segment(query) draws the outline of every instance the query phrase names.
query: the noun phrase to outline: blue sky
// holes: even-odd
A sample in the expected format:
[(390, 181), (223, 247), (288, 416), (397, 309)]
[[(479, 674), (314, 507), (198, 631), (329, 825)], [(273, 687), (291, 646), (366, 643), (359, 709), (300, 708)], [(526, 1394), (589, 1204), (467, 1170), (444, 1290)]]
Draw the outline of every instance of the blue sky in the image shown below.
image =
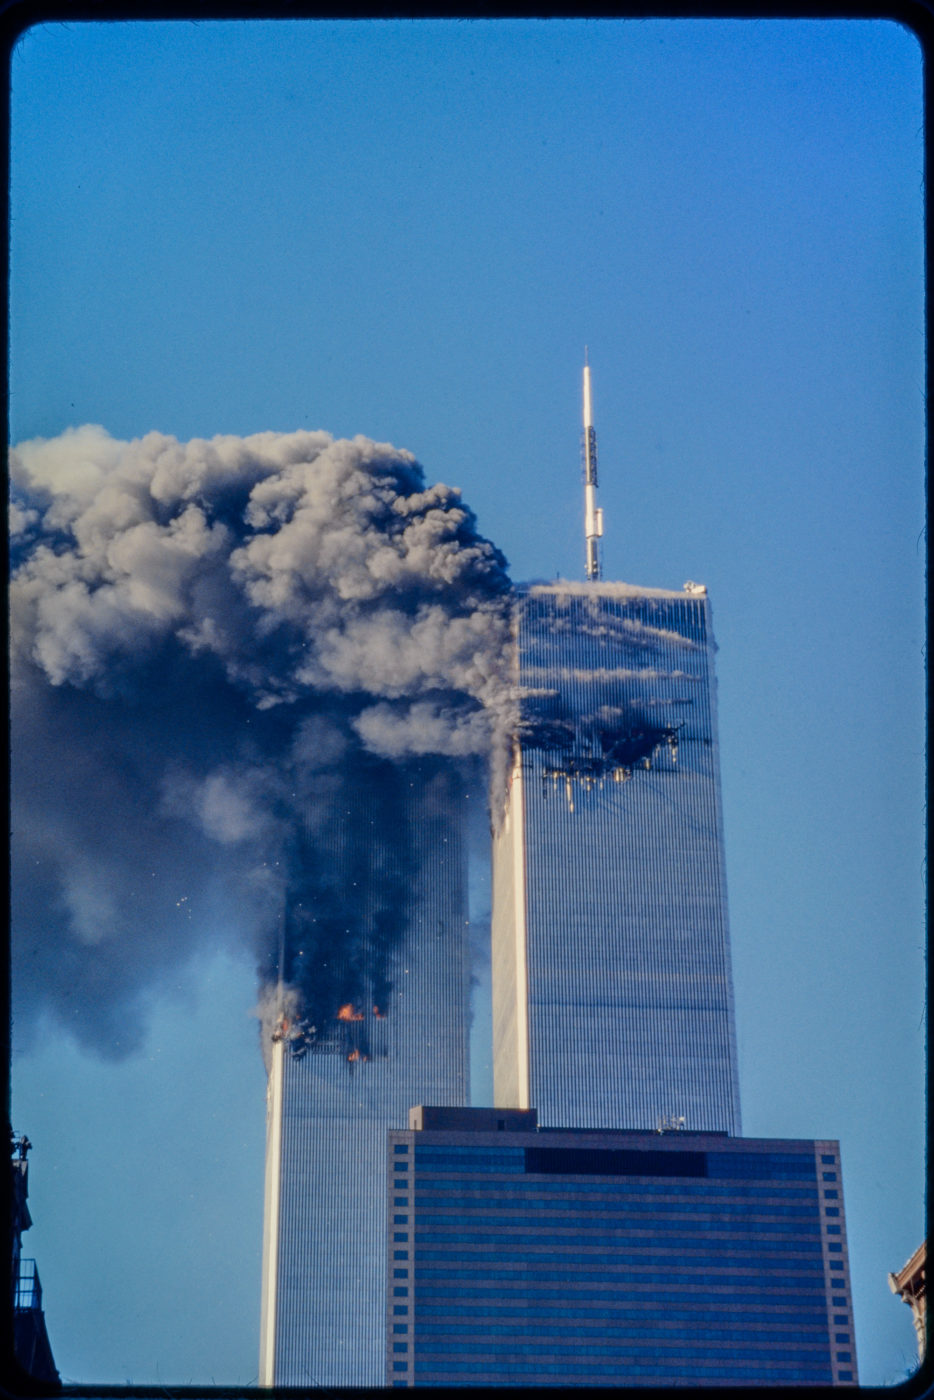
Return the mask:
[[(127, 440), (154, 429), (180, 437), (318, 427), (409, 447), (432, 479), (458, 486), (519, 579), (583, 575), (578, 446), (582, 350), (589, 345), (600, 452), (606, 577), (675, 589), (690, 577), (709, 585), (719, 645), (719, 717), (744, 1127), (746, 1134), (841, 1139), (861, 1380), (891, 1384), (914, 1363), (911, 1317), (885, 1283), (923, 1238), (923, 930), (924, 400), (921, 51), (912, 33), (890, 21), (665, 21), (313, 22), (46, 25), (27, 32), (14, 53), (12, 75), (12, 442), (92, 422)], [(39, 1262), (53, 1347), (64, 1378), (92, 1382), (251, 1382), (257, 1369), (264, 1096), (250, 962), (218, 921), (216, 949), (153, 990), (146, 1049), (121, 1064), (94, 1060), (51, 1021), (16, 1053), (13, 1124), (34, 1141), (29, 1248)], [(474, 1049), (476, 1102), (490, 1097), (482, 1010)]]

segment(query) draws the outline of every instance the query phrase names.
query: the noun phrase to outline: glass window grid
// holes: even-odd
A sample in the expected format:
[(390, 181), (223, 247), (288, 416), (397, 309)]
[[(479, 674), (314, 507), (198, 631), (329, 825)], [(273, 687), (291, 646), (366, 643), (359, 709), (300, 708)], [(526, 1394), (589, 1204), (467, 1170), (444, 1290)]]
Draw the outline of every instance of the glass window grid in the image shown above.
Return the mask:
[[(711, 1274), (733, 1274), (754, 1260), (762, 1276), (792, 1273), (800, 1277), (806, 1275), (823, 1280), (823, 1261), (819, 1254), (814, 1258), (756, 1259), (755, 1249), (741, 1254), (715, 1250), (705, 1253), (699, 1250), (687, 1259), (683, 1250), (673, 1250), (668, 1254), (649, 1249), (639, 1253), (628, 1253), (623, 1250), (582, 1255), (576, 1250), (569, 1250), (567, 1257), (559, 1256), (563, 1267), (577, 1274), (602, 1268), (612, 1274), (624, 1266), (636, 1268), (657, 1267), (669, 1259), (668, 1271), (684, 1277), (705, 1270)], [(438, 1260), (442, 1263), (467, 1264), (488, 1274), (497, 1268), (514, 1267), (521, 1263), (531, 1274), (538, 1274), (538, 1264), (556, 1264), (555, 1246), (543, 1246), (538, 1254), (531, 1245), (497, 1250), (492, 1244), (488, 1250), (433, 1249), (419, 1245), (418, 1261)], [(843, 1267), (832, 1260), (829, 1268)]]
[[(546, 1350), (549, 1357), (566, 1357), (570, 1361), (579, 1356), (615, 1358), (625, 1367), (630, 1360), (658, 1356), (659, 1347), (663, 1349), (665, 1357), (689, 1359), (693, 1365), (703, 1369), (712, 1359), (762, 1362), (788, 1360), (790, 1352), (796, 1361), (809, 1360), (816, 1366), (829, 1364), (830, 1356), (827, 1346), (793, 1343), (788, 1347), (764, 1348), (744, 1346), (712, 1347), (710, 1356), (704, 1356), (696, 1346), (670, 1345), (656, 1337), (643, 1340), (597, 1343), (590, 1339), (568, 1343), (552, 1341)], [(416, 1332), (415, 1353), (417, 1361), (436, 1355), (444, 1357), (478, 1351), (478, 1341), (458, 1341), (446, 1336), (435, 1339), (419, 1339)], [(484, 1359), (510, 1361), (523, 1342), (515, 1337), (497, 1338), (480, 1337), (479, 1341)], [(394, 1350), (407, 1350), (410, 1343), (394, 1343)], [(528, 1344), (528, 1352), (544, 1350), (537, 1345)], [(749, 1333), (747, 1328), (741, 1338), (748, 1342)]]
[[(582, 1241), (610, 1239), (616, 1243), (627, 1242), (716, 1240), (772, 1250), (796, 1247), (819, 1250), (821, 1246), (821, 1230), (818, 1222), (773, 1222), (751, 1234), (747, 1222), (737, 1222), (737, 1228), (731, 1228), (728, 1221), (667, 1221), (669, 1228), (653, 1227), (651, 1220), (627, 1220), (625, 1216), (605, 1216), (584, 1220), (571, 1215), (524, 1220), (516, 1213), (492, 1215), (488, 1213), (459, 1216), (435, 1216), (419, 1213), (415, 1226), (416, 1238), (439, 1241), (491, 1238), (533, 1242), (537, 1240)], [(518, 1232), (534, 1227), (534, 1234), (528, 1235)], [(454, 1231), (449, 1227), (459, 1224), (461, 1229)]]
[[(827, 1371), (829, 1336), (822, 1269), (810, 1280), (783, 1273), (785, 1263), (798, 1270), (802, 1259), (784, 1258), (802, 1248), (805, 1256), (820, 1255), (820, 1200), (838, 1199), (838, 1192), (826, 1186), (818, 1192), (815, 1161), (794, 1156), (782, 1174), (774, 1160), (768, 1169), (758, 1159), (758, 1171), (736, 1161), (727, 1161), (725, 1177), (690, 1178), (618, 1176), (574, 1178), (516, 1172), (520, 1148), (509, 1148), (506, 1163), (489, 1172), (491, 1150), (474, 1149), (476, 1159), (465, 1172), (462, 1158), (456, 1161), (449, 1176), (441, 1170), (439, 1157), (418, 1166), (414, 1180), (418, 1255), (428, 1263), (412, 1272), (421, 1283), (415, 1297), (447, 1275), (455, 1286), (437, 1289), (442, 1302), (415, 1306), (419, 1318), (426, 1318), (425, 1329), (417, 1328), (417, 1336), (514, 1338), (517, 1325), (522, 1336), (554, 1338), (569, 1319), (586, 1337), (609, 1321), (615, 1340), (643, 1336), (653, 1342), (659, 1339), (659, 1318), (638, 1326), (645, 1314), (631, 1307), (625, 1310), (625, 1326), (620, 1326), (622, 1300), (645, 1304), (646, 1308), (663, 1308), (669, 1328), (689, 1332), (695, 1350), (700, 1340), (693, 1332), (702, 1330), (708, 1343), (744, 1341), (750, 1337), (749, 1328), (718, 1328), (728, 1304), (724, 1295), (709, 1290), (730, 1282), (737, 1290), (731, 1297), (738, 1307), (756, 1306), (758, 1319), (773, 1344), (809, 1337), (814, 1347), (824, 1349), (818, 1373), (810, 1366), (792, 1372), (796, 1378), (820, 1383), (833, 1379)], [(537, 1267), (540, 1258), (521, 1246), (555, 1246), (605, 1242), (607, 1224), (617, 1225), (619, 1233), (611, 1237), (611, 1264), (631, 1262), (619, 1254), (619, 1245), (637, 1248), (645, 1243), (656, 1261), (660, 1232), (644, 1230), (642, 1216), (657, 1222), (664, 1211), (662, 1238), (691, 1248), (693, 1235), (704, 1234), (707, 1243), (735, 1245), (763, 1263), (769, 1285), (753, 1303), (752, 1280), (763, 1286), (762, 1276), (738, 1271), (693, 1273), (699, 1260), (691, 1257), (686, 1278), (676, 1281), (687, 1286), (686, 1304), (703, 1299), (708, 1309), (672, 1308), (671, 1271), (656, 1275), (660, 1288), (655, 1297), (629, 1289), (624, 1300), (616, 1287), (580, 1289), (588, 1267), (600, 1266), (594, 1253), (549, 1275)], [(542, 1306), (509, 1308), (505, 1323), (503, 1305), (511, 1283), (532, 1301), (527, 1280), (561, 1282), (561, 1289), (535, 1291), (554, 1307), (554, 1324), (535, 1327), (542, 1318)], [(432, 1248), (441, 1245), (465, 1245), (480, 1244), (484, 1262), (478, 1272), (477, 1255)], [(636, 1257), (636, 1273), (627, 1283), (646, 1286), (649, 1278)], [(612, 1307), (566, 1309), (570, 1302), (607, 1301)], [(723, 1265), (723, 1248), (707, 1249), (712, 1269)], [(736, 1348), (730, 1348), (727, 1376), (743, 1379), (735, 1368)], [(769, 1366), (761, 1379), (780, 1380), (777, 1367)], [(826, 1235), (842, 1234), (842, 1226), (823, 1224)], [(671, 1375), (666, 1346), (664, 1365), (653, 1374)], [(500, 1358), (487, 1374), (502, 1372), (507, 1358)], [(824, 1214), (838, 1216), (840, 1207), (823, 1204)], [(466, 1266), (457, 1270), (438, 1267), (453, 1260)], [(453, 1319), (443, 1300), (450, 1296), (457, 1313)], [(568, 1369), (563, 1360), (551, 1369), (559, 1376)], [(606, 1373), (616, 1379), (622, 1372), (614, 1365)], [(765, 1355), (759, 1346), (751, 1355), (756, 1362)], [(805, 1307), (782, 1312), (792, 1302)], [(789, 1347), (777, 1354), (789, 1361)], [(536, 1357), (530, 1375), (541, 1370)], [(472, 1318), (493, 1320), (469, 1325)], [(430, 1374), (418, 1367), (420, 1379)], [(841, 1297), (834, 1304), (849, 1306)], [(577, 1296), (586, 1290), (592, 1299)], [(593, 1373), (589, 1364), (581, 1374)], [(763, 1259), (771, 1250), (775, 1259)], [(479, 1301), (466, 1302), (468, 1294)]]
[[(683, 1197), (738, 1198), (767, 1200), (773, 1198), (818, 1202), (817, 1186), (799, 1185), (770, 1186), (740, 1183), (718, 1183), (706, 1178), (695, 1179), (664, 1178), (653, 1180), (621, 1177), (588, 1179), (535, 1176), (525, 1177), (525, 1184), (520, 1185), (512, 1173), (492, 1172), (487, 1175), (477, 1172), (445, 1172), (433, 1171), (416, 1171), (414, 1181), (417, 1200), (421, 1189), (428, 1187), (439, 1190), (446, 1187), (458, 1193), (467, 1188), (473, 1191), (487, 1190), (491, 1193), (511, 1187), (521, 1195), (551, 1191), (570, 1194), (597, 1193), (603, 1196), (615, 1195), (622, 1201), (663, 1195), (673, 1200)], [(838, 1191), (826, 1187), (823, 1192), (825, 1198), (838, 1199)]]
[[(574, 1328), (601, 1325), (606, 1320), (629, 1322), (648, 1321), (654, 1329), (684, 1331), (684, 1323), (704, 1328), (710, 1323), (722, 1323), (728, 1314), (727, 1304), (718, 1308), (666, 1308), (663, 1313), (658, 1311), (660, 1300), (654, 1300), (643, 1308), (586, 1306), (575, 1310), (576, 1293), (552, 1297), (552, 1308), (562, 1323), (573, 1323)], [(418, 1303), (418, 1320), (436, 1317), (448, 1318), (458, 1326), (473, 1318), (498, 1318), (507, 1330), (514, 1330), (528, 1320), (544, 1322), (549, 1316), (549, 1308), (539, 1301), (536, 1306), (520, 1305), (509, 1307), (502, 1303), (472, 1304), (456, 1299), (456, 1314), (452, 1314), (452, 1302), (437, 1304)], [(768, 1331), (811, 1329), (826, 1337), (826, 1311), (821, 1305), (809, 1310), (781, 1311), (770, 1317), (765, 1307), (756, 1317), (756, 1328)], [(739, 1304), (747, 1295), (739, 1294), (734, 1301)], [(554, 1336), (554, 1320), (546, 1333)], [(612, 1294), (604, 1293), (596, 1296), (612, 1299)], [(743, 1335), (750, 1335), (746, 1326)]]
[[(638, 1170), (640, 1156), (656, 1159), (656, 1152), (649, 1148), (597, 1145), (590, 1147), (565, 1146), (552, 1142), (529, 1146), (436, 1144), (415, 1143), (414, 1158), (416, 1171), (428, 1164), (437, 1170), (441, 1163), (450, 1163), (453, 1170), (464, 1170), (476, 1164), (478, 1170), (497, 1168), (511, 1173), (518, 1163), (525, 1167), (528, 1152), (559, 1152), (573, 1161), (574, 1154), (580, 1156), (582, 1166), (603, 1153), (626, 1154), (633, 1169), (611, 1169), (604, 1173), (587, 1170), (575, 1172), (572, 1166), (556, 1174), (564, 1177), (597, 1176), (608, 1178), (682, 1180), (677, 1171), (654, 1172), (647, 1161), (645, 1171)], [(690, 1159), (701, 1157), (706, 1165), (706, 1171), (699, 1179), (713, 1180), (725, 1177), (816, 1180), (814, 1159), (808, 1154), (720, 1152), (710, 1150), (689, 1152)], [(823, 1171), (822, 1180), (837, 1181), (835, 1172)], [(686, 1170), (682, 1179), (697, 1179), (697, 1170)], [(553, 1174), (530, 1170), (522, 1174), (534, 1176)], [(676, 1164), (678, 1153), (665, 1154)]]
[[(572, 1269), (569, 1263), (557, 1271), (542, 1267), (493, 1262), (486, 1264), (483, 1272), (491, 1284), (502, 1282), (560, 1282), (569, 1288), (578, 1283), (605, 1283), (614, 1276), (614, 1270), (603, 1266), (591, 1272), (583, 1268)], [(719, 1281), (736, 1286), (747, 1283), (751, 1286), (763, 1284), (763, 1272), (727, 1269), (716, 1272), (700, 1267), (692, 1274), (682, 1270), (674, 1281), (670, 1269), (654, 1273), (642, 1269), (637, 1273), (619, 1271), (618, 1276), (623, 1283), (662, 1284), (680, 1287), (695, 1285), (703, 1296), (711, 1296), (709, 1289)], [(470, 1255), (460, 1262), (469, 1263), (472, 1267), (459, 1269), (444, 1266), (452, 1262), (447, 1254), (442, 1254), (440, 1265), (428, 1263), (416, 1265), (414, 1270), (416, 1282), (428, 1283), (444, 1280), (461, 1280), (465, 1283), (479, 1282), (477, 1255)], [(776, 1272), (772, 1281), (776, 1285), (784, 1285), (791, 1292), (807, 1288), (824, 1295), (825, 1281), (822, 1270), (813, 1270), (810, 1276), (789, 1272)]]
[[(417, 1147), (415, 1154), (416, 1178), (428, 1168), (435, 1173), (501, 1173), (505, 1175), (521, 1175), (537, 1182), (551, 1173), (525, 1171), (524, 1148), (498, 1152), (491, 1149), (451, 1149), (446, 1151)], [(682, 1177), (675, 1173), (663, 1175), (651, 1172), (596, 1172), (580, 1173), (607, 1183), (626, 1181), (631, 1182), (662, 1183), (710, 1181), (732, 1179), (749, 1181), (764, 1180), (779, 1182), (812, 1182), (816, 1180), (812, 1163), (809, 1171), (798, 1166), (776, 1167), (767, 1164), (752, 1166), (730, 1163), (731, 1170), (725, 1167), (705, 1174), (687, 1173)], [(823, 1172), (823, 1181), (837, 1181), (836, 1173)], [(574, 1173), (562, 1172), (553, 1174), (565, 1180)]]
[[(420, 1218), (433, 1221), (445, 1210), (456, 1209), (458, 1220), (471, 1215), (495, 1218), (528, 1211), (532, 1213), (565, 1211), (577, 1215), (588, 1212), (599, 1212), (601, 1219), (629, 1218), (641, 1215), (696, 1221), (706, 1224), (722, 1219), (728, 1222), (737, 1218), (750, 1225), (768, 1225), (773, 1218), (777, 1221), (788, 1219), (815, 1222), (819, 1220), (817, 1200), (787, 1205), (773, 1202), (724, 1201), (692, 1200), (683, 1201), (622, 1199), (585, 1196), (579, 1199), (555, 1197), (533, 1197), (521, 1194), (509, 1195), (492, 1192), (488, 1195), (418, 1192), (415, 1198)], [(825, 1214), (839, 1214), (833, 1207), (825, 1209)]]
[[(498, 1345), (507, 1345), (509, 1339), (523, 1343), (533, 1338), (549, 1339), (541, 1349), (550, 1354), (575, 1354), (581, 1351), (591, 1354), (613, 1352), (623, 1346), (635, 1353), (649, 1349), (639, 1344), (653, 1341), (668, 1354), (696, 1355), (700, 1359), (720, 1341), (749, 1343), (750, 1333), (748, 1326), (724, 1327), (706, 1327), (698, 1337), (686, 1338), (681, 1329), (665, 1330), (654, 1325), (622, 1324), (609, 1330), (581, 1329), (569, 1345), (555, 1343), (556, 1332), (554, 1327), (523, 1326), (519, 1329), (505, 1324), (429, 1323), (415, 1322), (414, 1327), (414, 1344), (418, 1352), (434, 1350), (433, 1339), (444, 1338), (454, 1351), (456, 1338), (491, 1338), (490, 1351)], [(773, 1349), (757, 1346), (750, 1354), (757, 1359), (785, 1355), (792, 1349), (798, 1356), (813, 1352), (825, 1360), (829, 1352), (826, 1332), (809, 1338), (792, 1329), (788, 1333), (786, 1346)], [(769, 1333), (771, 1342), (782, 1343), (781, 1333)]]
[[(749, 1208), (672, 1212), (649, 1206), (638, 1210), (607, 1208), (599, 1201), (587, 1199), (579, 1203), (556, 1204), (552, 1201), (536, 1202), (528, 1213), (524, 1202), (498, 1207), (494, 1202), (469, 1202), (452, 1214), (446, 1213), (451, 1203), (433, 1203), (433, 1209), (418, 1208), (418, 1225), (426, 1227), (444, 1225), (487, 1222), (497, 1228), (513, 1224), (558, 1227), (572, 1223), (586, 1229), (615, 1225), (629, 1225), (635, 1229), (653, 1229), (658, 1221), (670, 1230), (697, 1229), (729, 1232), (733, 1228), (748, 1232), (754, 1223), (756, 1237), (773, 1233), (797, 1233), (819, 1236), (821, 1231), (820, 1220), (813, 1208), (790, 1217), (778, 1216), (773, 1220), (763, 1215), (758, 1207)], [(827, 1225), (826, 1233), (841, 1234), (841, 1226)]]
[[(506, 1306), (510, 1299), (531, 1298), (622, 1303), (642, 1303), (653, 1308), (665, 1304), (703, 1307), (715, 1300), (720, 1309), (749, 1303), (764, 1311), (774, 1306), (778, 1317), (790, 1303), (802, 1308), (813, 1300), (802, 1296), (798, 1286), (767, 1290), (756, 1287), (754, 1283), (738, 1287), (738, 1291), (706, 1284), (702, 1274), (695, 1280), (677, 1279), (675, 1289), (656, 1290), (650, 1282), (639, 1288), (627, 1288), (625, 1279), (612, 1288), (593, 1288), (589, 1279), (569, 1287), (566, 1272), (545, 1277), (537, 1270), (531, 1283), (524, 1271), (487, 1280), (477, 1279), (472, 1271), (447, 1271), (428, 1266), (415, 1269), (416, 1296), (422, 1296), (417, 1285), (422, 1283), (433, 1284), (439, 1279), (446, 1280), (443, 1296), (458, 1299), (491, 1299), (499, 1306)], [(803, 1287), (813, 1295), (814, 1315), (827, 1319), (823, 1281), (808, 1281)], [(560, 1288), (536, 1287), (559, 1279)], [(514, 1291), (507, 1286), (511, 1281), (517, 1285)], [(663, 1279), (670, 1283), (670, 1275), (666, 1274)]]
[[(449, 1378), (469, 1373), (479, 1376), (489, 1373), (492, 1385), (505, 1376), (524, 1376), (524, 1384), (534, 1384), (536, 1375), (551, 1383), (550, 1377), (608, 1377), (617, 1382), (636, 1376), (648, 1376), (696, 1382), (698, 1378), (693, 1365), (609, 1364), (594, 1363), (577, 1365), (566, 1362), (528, 1361), (492, 1362), (479, 1358), (463, 1361), (441, 1358), (432, 1366), (427, 1358), (422, 1364), (416, 1359), (414, 1375), (419, 1384), (445, 1384)], [(834, 1377), (829, 1367), (739, 1365), (735, 1362), (730, 1365), (712, 1363), (704, 1366), (703, 1379), (725, 1379), (772, 1383), (788, 1381), (815, 1384), (831, 1384)]]
[(728, 1177), (747, 1177), (751, 1178), (766, 1177), (773, 1180), (796, 1179), (816, 1181), (816, 1169), (811, 1155), (768, 1153), (759, 1154), (743, 1153), (725, 1153), (707, 1152), (708, 1179)]
[(525, 1159), (525, 1147), (506, 1148), (460, 1147), (454, 1146), (436, 1147), (415, 1145), (415, 1167), (417, 1172), (427, 1165), (438, 1171), (442, 1164), (450, 1164), (450, 1170), (464, 1171), (472, 1168), (477, 1171), (494, 1170), (510, 1172), (518, 1168), (524, 1175)]

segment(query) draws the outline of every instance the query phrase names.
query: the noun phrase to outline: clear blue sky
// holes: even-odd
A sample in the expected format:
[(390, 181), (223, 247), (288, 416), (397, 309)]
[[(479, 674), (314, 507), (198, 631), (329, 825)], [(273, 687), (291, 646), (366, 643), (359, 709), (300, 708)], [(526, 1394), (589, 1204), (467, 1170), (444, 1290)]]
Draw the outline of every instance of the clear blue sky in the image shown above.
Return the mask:
[[(430, 479), (458, 485), (519, 579), (583, 575), (579, 370), (588, 344), (600, 451), (606, 577), (666, 588), (701, 579), (711, 591), (719, 646), (719, 716), (744, 1125), (746, 1134), (841, 1139), (861, 1381), (894, 1383), (915, 1363), (911, 1317), (886, 1284), (923, 1238), (923, 733), (924, 403), (921, 51), (912, 33), (891, 22), (694, 21), (316, 22), (54, 25), (29, 30), (14, 53), (12, 77), (12, 442), (92, 422), (127, 440), (155, 429), (181, 438), (311, 428), (390, 441), (415, 452)], [(38, 1258), (53, 1349), (64, 1378), (83, 1382), (252, 1382), (257, 1372), (264, 1095), (250, 960), (218, 919), (215, 946), (153, 991), (145, 1050), (123, 1063), (95, 1060), (52, 1021), (17, 1046), (13, 1125), (33, 1140), (29, 1252)], [(490, 1098), (489, 1050), (477, 1034), (475, 1102)]]

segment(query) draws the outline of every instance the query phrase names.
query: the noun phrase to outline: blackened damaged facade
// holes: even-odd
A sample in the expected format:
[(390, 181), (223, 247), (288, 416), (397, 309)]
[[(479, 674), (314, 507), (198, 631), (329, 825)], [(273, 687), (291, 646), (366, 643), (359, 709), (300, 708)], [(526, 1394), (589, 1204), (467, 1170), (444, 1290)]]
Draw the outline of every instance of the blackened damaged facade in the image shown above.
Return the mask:
[[(372, 968), (362, 963), (350, 978), (341, 967), (335, 972), (333, 1001), (352, 994), (316, 1025), (284, 1020), (272, 1043), (267, 1094), (267, 1139), (260, 1364), (260, 1385), (379, 1385), (383, 1382), (387, 1221), (383, 1171), (387, 1128), (406, 1124), (408, 1107), (419, 1098), (464, 1105), (468, 1096), (469, 958), (467, 944), (467, 862), (461, 795), (454, 776), (413, 776), (403, 810), (414, 854), (405, 888), (395, 903), (393, 939)], [(353, 901), (363, 928), (380, 913), (378, 881), (362, 878)], [(322, 852), (332, 862), (334, 886), (348, 885), (358, 876), (337, 839)], [(344, 944), (335, 937), (333, 958)]]

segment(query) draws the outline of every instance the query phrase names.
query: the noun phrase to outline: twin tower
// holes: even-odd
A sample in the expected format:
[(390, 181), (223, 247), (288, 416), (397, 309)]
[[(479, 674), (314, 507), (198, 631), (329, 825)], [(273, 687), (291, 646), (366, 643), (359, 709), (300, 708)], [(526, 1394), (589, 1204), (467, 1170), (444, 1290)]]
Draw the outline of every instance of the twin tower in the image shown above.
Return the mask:
[[(540, 1129), (658, 1130), (677, 1125), (690, 1134), (741, 1134), (723, 847), (713, 639), (707, 590), (690, 582), (679, 592), (600, 581), (594, 540), (602, 525), (595, 507), (596, 455), (585, 380), (585, 478), (588, 523), (588, 581), (527, 586), (516, 593), (512, 666), (522, 708), (506, 787), (492, 816), (492, 973), (495, 1104), (505, 1109), (537, 1109)], [(411, 767), (407, 813), (419, 857), (388, 968), (386, 1005), (353, 1011), (354, 1025), (312, 1050), (282, 1035), (270, 1046), (260, 1385), (383, 1385), (386, 1373), (388, 1206), (386, 1171), (388, 1132), (407, 1128), (412, 1105), (467, 1106), (470, 975), (467, 918), (467, 844), (455, 782), (441, 771)]]

